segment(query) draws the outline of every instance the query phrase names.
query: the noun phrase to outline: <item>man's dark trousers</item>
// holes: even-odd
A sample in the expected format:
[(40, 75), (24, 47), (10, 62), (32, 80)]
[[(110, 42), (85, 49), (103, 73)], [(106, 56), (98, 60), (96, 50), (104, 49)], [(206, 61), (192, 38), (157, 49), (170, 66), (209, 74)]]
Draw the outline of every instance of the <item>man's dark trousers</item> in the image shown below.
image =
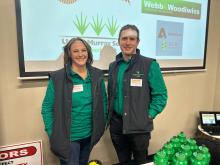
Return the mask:
[(127, 163), (132, 161), (132, 155), (134, 160), (138, 165), (143, 164), (147, 162), (147, 151), (149, 144), (150, 137), (150, 133), (149, 132), (145, 133), (125, 134), (122, 133), (123, 125), (122, 117), (114, 112), (110, 122), (110, 132), (112, 141), (118, 157), (120, 163), (129, 164)]

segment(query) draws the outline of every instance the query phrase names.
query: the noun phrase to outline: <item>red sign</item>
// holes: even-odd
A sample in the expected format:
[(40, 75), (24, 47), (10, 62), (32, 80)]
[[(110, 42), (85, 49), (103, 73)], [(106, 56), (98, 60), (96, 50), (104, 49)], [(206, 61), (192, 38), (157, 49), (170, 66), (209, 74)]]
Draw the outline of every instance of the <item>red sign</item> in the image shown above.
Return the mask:
[(42, 146), (42, 141), (38, 141), (36, 142), (26, 143), (8, 146), (0, 147), (0, 165), (4, 164), (4, 165), (8, 164), (21, 165), (43, 165)]

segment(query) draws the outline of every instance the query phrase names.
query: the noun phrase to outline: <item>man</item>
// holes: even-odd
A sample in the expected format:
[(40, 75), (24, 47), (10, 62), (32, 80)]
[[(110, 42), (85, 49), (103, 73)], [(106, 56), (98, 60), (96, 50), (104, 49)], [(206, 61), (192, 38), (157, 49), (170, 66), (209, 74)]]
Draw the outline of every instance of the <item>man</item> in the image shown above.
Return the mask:
[[(120, 163), (127, 165), (132, 161), (132, 156), (137, 165), (146, 164), (147, 150), (149, 145), (150, 133), (153, 129), (153, 120), (165, 107), (167, 100), (167, 90), (160, 69), (159, 64), (153, 59), (142, 56), (139, 49), (137, 49), (139, 42), (139, 29), (134, 25), (127, 25), (122, 27), (119, 33), (118, 41), (121, 51), (116, 57), (116, 59), (109, 67), (109, 79), (108, 84), (109, 104), (110, 130), (111, 138)], [(134, 162), (130, 164), (134, 165)]]

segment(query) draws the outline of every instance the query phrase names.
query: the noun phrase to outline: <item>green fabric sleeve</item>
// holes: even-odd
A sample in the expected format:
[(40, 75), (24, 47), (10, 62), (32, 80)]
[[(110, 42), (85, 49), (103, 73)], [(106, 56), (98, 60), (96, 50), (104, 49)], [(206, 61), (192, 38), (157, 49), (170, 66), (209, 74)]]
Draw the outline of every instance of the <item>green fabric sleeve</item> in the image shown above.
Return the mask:
[(54, 90), (54, 85), (52, 80), (50, 79), (48, 83), (48, 84), (45, 96), (42, 104), (42, 108), (41, 112), (43, 119), (45, 127), (45, 131), (46, 131), (49, 137), (50, 137), (52, 133), (53, 121), (54, 120), (53, 115), (54, 99), (55, 99)]
[(167, 89), (161, 72), (159, 64), (155, 61), (153, 61), (150, 66), (150, 69), (148, 75), (148, 83), (149, 81), (151, 100), (148, 108), (149, 112), (149, 117), (154, 118), (160, 113), (162, 112), (166, 105), (167, 101)]

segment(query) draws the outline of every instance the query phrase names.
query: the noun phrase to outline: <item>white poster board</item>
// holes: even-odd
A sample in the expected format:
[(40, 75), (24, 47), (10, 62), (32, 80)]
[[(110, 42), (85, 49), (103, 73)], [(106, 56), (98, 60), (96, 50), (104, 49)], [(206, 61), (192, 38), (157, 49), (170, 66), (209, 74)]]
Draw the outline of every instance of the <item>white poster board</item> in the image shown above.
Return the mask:
[(43, 165), (43, 156), (42, 145), (42, 141), (40, 140), (38, 141), (36, 141), (18, 144), (11, 145), (5, 146), (0, 146), (0, 164), (3, 165)]

